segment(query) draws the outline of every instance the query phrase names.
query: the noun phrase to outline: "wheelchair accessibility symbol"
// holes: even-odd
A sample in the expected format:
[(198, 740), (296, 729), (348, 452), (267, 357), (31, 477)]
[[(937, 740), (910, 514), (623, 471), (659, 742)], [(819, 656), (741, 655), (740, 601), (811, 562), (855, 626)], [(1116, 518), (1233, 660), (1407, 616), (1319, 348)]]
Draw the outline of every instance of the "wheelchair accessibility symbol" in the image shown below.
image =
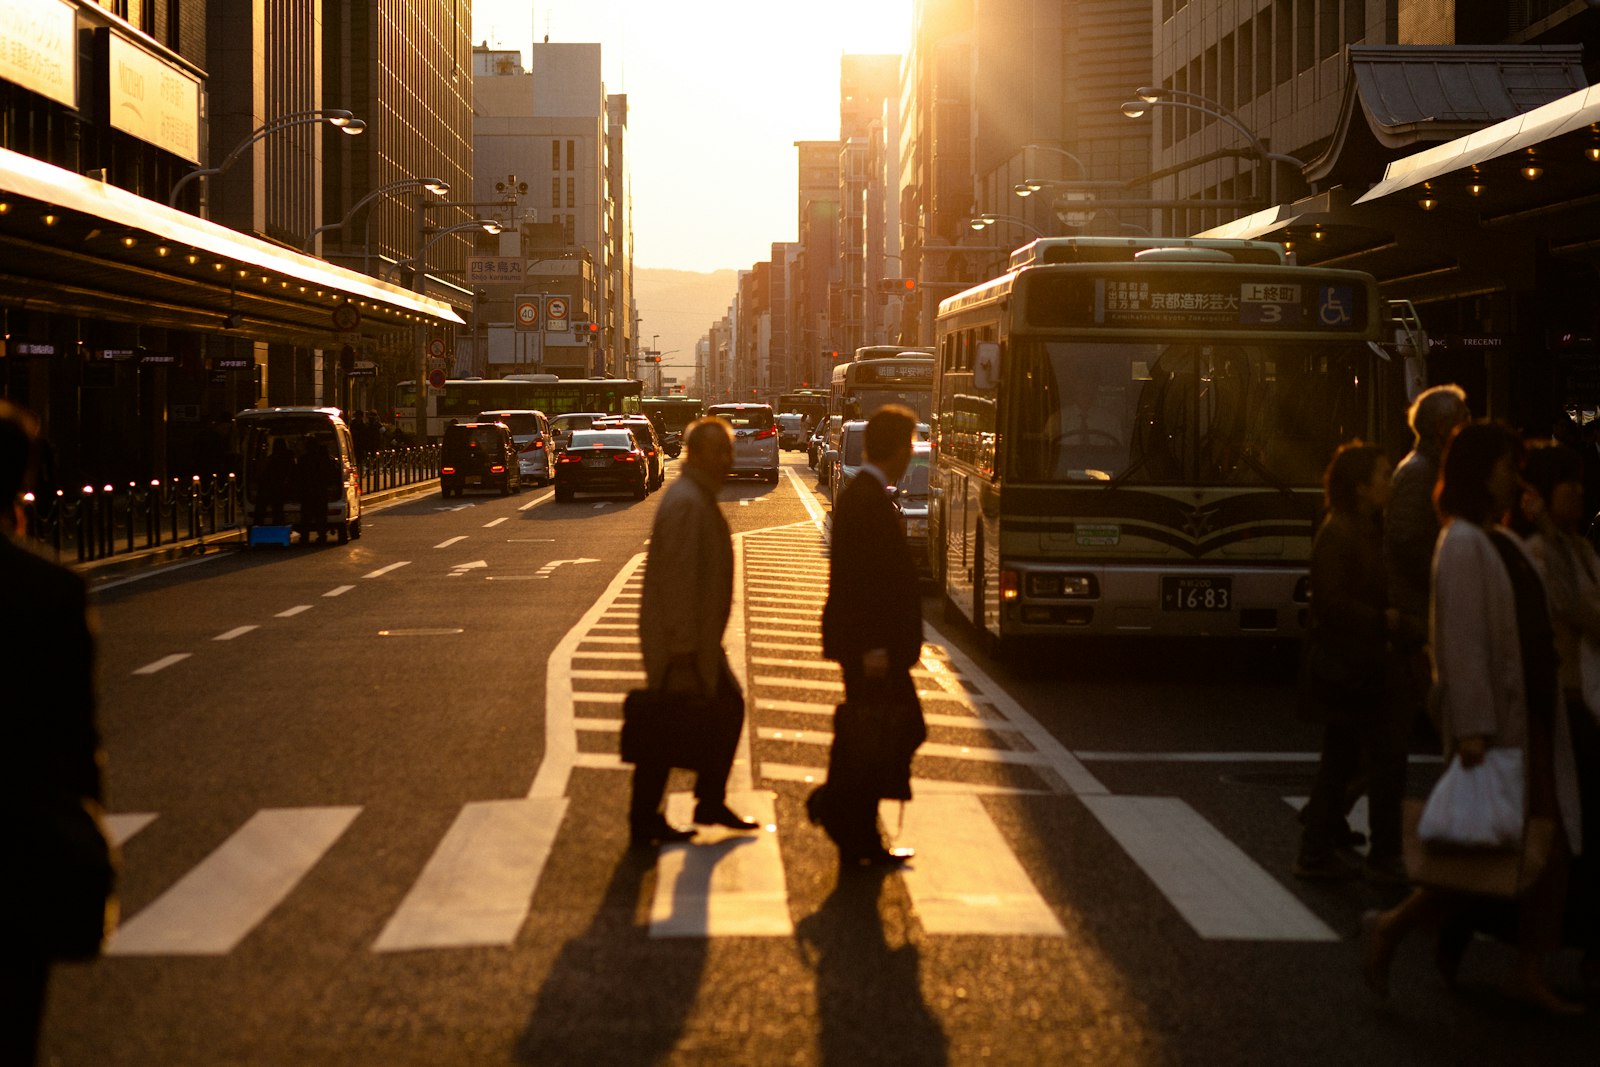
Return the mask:
[(1319, 290), (1318, 304), (1320, 324), (1326, 326), (1349, 326), (1353, 320), (1354, 307), (1353, 290), (1348, 287), (1326, 287)]

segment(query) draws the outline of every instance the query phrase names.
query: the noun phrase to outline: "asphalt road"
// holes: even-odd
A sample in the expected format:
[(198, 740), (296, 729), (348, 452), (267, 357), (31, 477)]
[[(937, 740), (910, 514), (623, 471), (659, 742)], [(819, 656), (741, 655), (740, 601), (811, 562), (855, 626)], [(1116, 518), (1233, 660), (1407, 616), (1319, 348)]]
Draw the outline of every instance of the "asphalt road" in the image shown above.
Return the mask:
[[(1289, 875), (1298, 830), (1291, 801), (1309, 788), (1316, 733), (1292, 718), (1292, 675), (1282, 649), (1219, 645), (1077, 644), (1036, 648), (999, 663), (925, 600), (930, 640), (918, 680), (933, 730), (916, 766), (917, 800), (884, 818), (920, 854), (910, 870), (885, 877), (840, 876), (825, 838), (804, 820), (803, 797), (821, 776), (837, 673), (818, 656), (815, 615), (827, 567), (818, 525), (827, 505), (798, 454), (778, 487), (732, 482), (723, 503), (740, 548), (739, 600), (728, 644), (748, 689), (748, 729), (730, 796), (771, 825), (757, 836), (706, 832), (695, 845), (642, 856), (626, 850), (627, 769), (615, 760), (619, 695), (636, 683), (637, 570), (658, 497), (553, 503), (547, 490), (445, 501), (430, 493), (370, 514), (352, 545), (230, 553), (99, 590), (100, 680), (110, 803), (125, 842), (124, 925), (105, 960), (58, 969), (46, 1027), (47, 1062), (63, 1064), (857, 1064), (1590, 1062), (1596, 1022), (1537, 1019), (1497, 994), (1510, 954), (1491, 942), (1473, 947), (1454, 995), (1433, 975), (1427, 938), (1406, 946), (1395, 968), (1393, 1002), (1375, 1005), (1357, 978), (1359, 913), (1397, 895), (1362, 885), (1306, 886)], [(1423, 790), (1437, 769), (1420, 741), (1412, 785)], [(1576, 963), (1564, 956), (1555, 974), (1570, 986)], [(680, 806), (692, 779), (671, 786)]]

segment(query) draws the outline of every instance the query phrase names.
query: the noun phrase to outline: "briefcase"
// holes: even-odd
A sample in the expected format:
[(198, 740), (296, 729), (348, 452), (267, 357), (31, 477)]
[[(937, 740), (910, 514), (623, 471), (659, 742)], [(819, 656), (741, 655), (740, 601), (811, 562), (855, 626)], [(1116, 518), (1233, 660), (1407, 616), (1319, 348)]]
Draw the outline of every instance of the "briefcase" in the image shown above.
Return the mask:
[(697, 694), (665, 690), (635, 689), (626, 695), (623, 705), (623, 721), (620, 744), (620, 755), (623, 762), (637, 764), (643, 760), (688, 769), (697, 769), (705, 754), (705, 740), (714, 728), (714, 710), (709, 700)]

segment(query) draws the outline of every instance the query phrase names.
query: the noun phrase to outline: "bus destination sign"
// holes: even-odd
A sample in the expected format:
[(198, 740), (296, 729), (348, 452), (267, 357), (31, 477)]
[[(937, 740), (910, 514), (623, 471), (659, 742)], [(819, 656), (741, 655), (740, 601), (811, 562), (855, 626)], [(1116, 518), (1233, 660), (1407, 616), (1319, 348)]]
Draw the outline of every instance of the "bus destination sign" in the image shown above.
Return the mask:
[(933, 376), (933, 362), (931, 357), (923, 360), (898, 363), (873, 362), (857, 364), (855, 380), (857, 385), (890, 384), (911, 381), (931, 381)]
[(1247, 281), (1190, 274), (1119, 278), (1075, 276), (1039, 279), (1029, 290), (1027, 318), (1034, 326), (1154, 327), (1161, 328), (1360, 331), (1365, 324), (1364, 294), (1354, 285), (1272, 279)]

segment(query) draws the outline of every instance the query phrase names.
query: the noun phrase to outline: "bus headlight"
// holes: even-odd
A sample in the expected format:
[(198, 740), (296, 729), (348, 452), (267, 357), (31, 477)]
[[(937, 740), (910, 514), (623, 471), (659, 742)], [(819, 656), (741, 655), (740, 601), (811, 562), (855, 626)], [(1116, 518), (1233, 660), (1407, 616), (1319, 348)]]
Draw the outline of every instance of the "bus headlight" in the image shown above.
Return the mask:
[(1029, 598), (1098, 598), (1098, 583), (1095, 576), (1087, 574), (1065, 574), (1040, 572), (1027, 574), (1026, 590)]

